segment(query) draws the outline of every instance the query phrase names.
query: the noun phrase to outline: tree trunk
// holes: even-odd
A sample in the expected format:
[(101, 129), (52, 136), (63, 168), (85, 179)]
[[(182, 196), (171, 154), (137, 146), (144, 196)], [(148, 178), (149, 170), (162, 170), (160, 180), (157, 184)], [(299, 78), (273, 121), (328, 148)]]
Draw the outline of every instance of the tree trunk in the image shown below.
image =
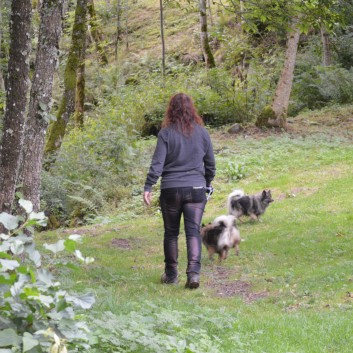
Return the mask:
[(6, 97), (6, 105), (3, 124), (3, 135), (0, 147), (0, 211), (10, 212), (12, 207), (15, 194), (16, 183), (19, 170), (21, 153), (22, 148), (27, 100), (26, 98), (28, 89), (29, 77), (29, 60), (31, 49), (31, 39), (30, 35), (31, 31), (32, 7), (31, 0), (23, 0), (21, 1), (12, 1), (11, 7), (10, 28), (10, 47), (8, 69), (8, 75)]
[(75, 112), (74, 119), (76, 126), (82, 128), (84, 124), (84, 112), (85, 90), (85, 50), (83, 50), (82, 55), (83, 53), (83, 57), (80, 59), (80, 63), (77, 72), (76, 90), (75, 99)]
[(96, 45), (96, 49), (98, 53), (101, 63), (105, 65), (108, 64), (108, 59), (103, 43), (103, 37), (97, 18), (94, 6), (94, 1), (92, 0), (88, 0), (88, 4), (87, 4), (90, 17), (89, 23), (91, 29), (91, 33)]
[(211, 26), (215, 25), (214, 24), (212, 12), (211, 7), (211, 1), (209, 0), (207, 0), (208, 16), (209, 17)]
[(41, 18), (35, 67), (34, 77), (30, 94), (30, 99), (23, 151), (22, 175), (23, 191), (24, 198), (32, 202), (35, 211), (38, 211), (40, 207), (40, 195), (41, 177), (42, 159), (45, 140), (45, 136), (48, 125), (51, 107), (51, 102), (53, 82), (53, 77), (58, 60), (59, 48), (59, 40), (61, 35), (62, 23), (62, 14), (63, 0), (43, 0), (40, 12)]
[(126, 29), (125, 27), (126, 43), (126, 49), (130, 48), (129, 47), (129, 38), (128, 21), (128, 16), (129, 4), (128, 0), (126, 0), (125, 13), (125, 25)]
[(116, 29), (115, 48), (115, 58), (116, 62), (118, 58), (118, 50), (120, 38), (121, 22), (121, 15), (122, 11), (121, 0), (118, 0), (117, 7), (117, 25)]
[[(0, 60), (2, 57), (2, 29), (3, 25), (2, 20), (2, 5), (3, 7), (2, 1), (4, 0), (0, 0)], [(2, 67), (0, 67), (0, 90), (5, 90), (5, 86), (4, 83)]]
[(332, 58), (330, 45), (329, 34), (324, 28), (321, 28), (321, 37), (323, 52), (323, 66), (325, 66), (326, 67), (331, 65), (331, 58)]
[(207, 0), (199, 0), (200, 21), (201, 29), (200, 36), (202, 49), (206, 65), (207, 68), (211, 68), (215, 67), (215, 62), (209, 43), (208, 39), (207, 24), (206, 2), (206, 1)]
[(165, 77), (165, 51), (164, 32), (164, 26), (163, 7), (163, 0), (160, 0), (160, 27), (161, 35), (162, 53), (162, 74), (163, 80)]
[(86, 30), (87, 0), (77, 0), (74, 23), (72, 31), (72, 41), (65, 69), (64, 78), (64, 92), (60, 103), (56, 121), (52, 123), (49, 128), (49, 132), (47, 142), (45, 148), (45, 153), (47, 157), (50, 157), (46, 164), (46, 169), (54, 162), (55, 158), (54, 154), (60, 149), (66, 130), (67, 125), (70, 117), (75, 111), (75, 98), (76, 88), (77, 72), (82, 56), (82, 52), (84, 48), (86, 39)]
[(298, 46), (300, 35), (300, 31), (298, 27), (296, 22), (292, 25), (292, 29), (288, 35), (286, 52), (284, 65), (276, 90), (273, 102), (271, 106), (274, 112), (276, 117), (275, 121), (270, 121), (270, 124), (274, 126), (285, 127), (286, 125), (286, 119), (293, 80), (294, 74), (294, 70)]

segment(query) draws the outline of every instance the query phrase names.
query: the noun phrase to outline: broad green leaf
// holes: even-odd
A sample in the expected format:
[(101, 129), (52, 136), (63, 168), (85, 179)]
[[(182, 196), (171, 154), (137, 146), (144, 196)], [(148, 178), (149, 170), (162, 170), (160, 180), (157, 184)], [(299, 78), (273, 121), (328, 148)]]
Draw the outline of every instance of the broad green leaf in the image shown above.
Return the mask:
[(42, 111), (46, 111), (48, 107), (47, 104), (46, 104), (42, 102), (41, 103), (40, 101), (39, 106)]
[(26, 289), (25, 287), (23, 291), (29, 298), (29, 296), (36, 297), (34, 296), (39, 296), (40, 294), (39, 290), (36, 288), (30, 288), (26, 287)]
[(85, 260), (85, 264), (87, 264), (87, 265), (94, 262), (96, 260), (92, 257), (86, 257)]
[(95, 299), (93, 295), (89, 294), (85, 294), (81, 296), (72, 296), (68, 295), (67, 298), (67, 300), (71, 302), (77, 306), (81, 307), (83, 309), (89, 309), (95, 303)]
[(43, 245), (46, 249), (51, 251), (56, 254), (57, 253), (64, 250), (65, 248), (65, 244), (64, 246), (65, 241), (63, 240), (59, 240), (57, 243), (53, 244), (48, 244), (46, 243)]
[(49, 296), (41, 295), (38, 297), (34, 297), (34, 299), (36, 299), (41, 302), (41, 304), (46, 306), (46, 307), (50, 308), (50, 307), (53, 302), (53, 297)]
[(30, 333), (26, 332), (23, 335), (23, 352), (26, 352), (39, 345), (39, 341), (33, 337)]
[(82, 236), (78, 234), (73, 234), (69, 236), (69, 239), (74, 241), (78, 242), (82, 240)]
[(5, 252), (1, 251), (0, 252), (0, 258), (3, 259), (12, 259), (12, 256), (9, 254)]
[(7, 234), (1, 233), (0, 235), (0, 239), (6, 240), (10, 238), (12, 236)]
[(12, 285), (16, 280), (17, 275), (14, 273), (10, 275), (11, 274), (5, 273), (1, 275), (0, 276), (0, 284), (5, 284)]
[(70, 252), (74, 252), (76, 248), (76, 243), (75, 241), (70, 239), (66, 239), (64, 242), (64, 244), (66, 251)]
[(77, 258), (86, 264), (90, 264), (90, 263), (94, 262), (94, 258), (92, 257), (83, 257), (83, 256), (80, 250), (75, 250), (75, 252), (74, 253)]
[(4, 253), (9, 251), (11, 243), (10, 245), (10, 243), (6, 241), (7, 242), (3, 242), (0, 246), (0, 256), (3, 257), (2, 254), (4, 254)]
[(16, 282), (12, 285), (10, 289), (12, 296), (14, 296), (21, 295), (23, 287), (28, 283), (28, 276), (26, 275), (20, 274), (18, 277)]
[(16, 194), (17, 199), (23, 199), (23, 193), (19, 191), (16, 191), (15, 196)]
[(47, 220), (49, 219), (45, 216), (44, 212), (40, 212), (36, 213), (37, 212), (31, 212), (28, 217), (28, 224), (31, 225), (39, 225), (43, 227), (45, 227), (47, 224)]
[(44, 283), (45, 284), (49, 286), (52, 286), (53, 284), (53, 275), (47, 270), (43, 269), (39, 269), (37, 272), (37, 280)]
[(41, 212), (35, 213), (37, 212), (31, 212), (29, 216), (29, 219), (43, 220), (47, 218), (44, 213), (45, 212)]
[(12, 243), (10, 247), (11, 252), (15, 255), (19, 255), (23, 253), (24, 251), (24, 244), (21, 240), (15, 239)]
[[(31, 212), (29, 215), (28, 219), (31, 221), (36, 221), (37, 226), (38, 225), (45, 226), (47, 225), (47, 218), (44, 213), (45, 212), (41, 212), (35, 213), (37, 212)], [(34, 223), (30, 222), (28, 223), (32, 224)]]
[(19, 203), (26, 212), (28, 214), (30, 214), (33, 210), (33, 206), (32, 202), (27, 200), (21, 199), (20, 198)]
[(8, 270), (13, 270), (19, 266), (20, 264), (15, 260), (8, 260), (0, 259), (0, 264), (3, 270), (7, 271)]
[(32, 248), (28, 251), (29, 257), (34, 263), (36, 267), (40, 267), (41, 265), (41, 256), (40, 252)]
[(14, 216), (4, 212), (3, 211), (0, 215), (0, 223), (2, 223), (7, 230), (13, 230), (17, 228), (21, 219), (22, 218), (18, 216)]
[(21, 341), (20, 337), (17, 334), (15, 330), (8, 328), (10, 329), (7, 329), (0, 331), (0, 347), (6, 347), (19, 346), (19, 345)]
[(68, 307), (68, 305), (65, 299), (62, 299), (58, 301), (57, 304), (56, 308), (57, 312), (59, 312), (63, 310)]
[(75, 255), (79, 260), (84, 261), (84, 256), (83, 258), (82, 254), (80, 250), (75, 250), (75, 254), (74, 252)]

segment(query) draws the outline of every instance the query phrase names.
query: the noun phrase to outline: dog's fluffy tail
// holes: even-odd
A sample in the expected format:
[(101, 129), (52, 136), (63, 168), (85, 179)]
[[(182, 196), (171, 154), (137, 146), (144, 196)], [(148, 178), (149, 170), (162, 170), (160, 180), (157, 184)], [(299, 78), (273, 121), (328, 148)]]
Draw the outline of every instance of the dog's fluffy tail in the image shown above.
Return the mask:
[(232, 214), (232, 208), (231, 204), (233, 200), (236, 200), (246, 195), (242, 189), (235, 189), (229, 194), (227, 202), (228, 213), (231, 214)]
[(234, 226), (235, 224), (235, 217), (232, 215), (221, 215), (214, 219), (214, 220), (212, 223), (213, 225), (218, 226), (222, 226), (225, 228), (230, 228)]

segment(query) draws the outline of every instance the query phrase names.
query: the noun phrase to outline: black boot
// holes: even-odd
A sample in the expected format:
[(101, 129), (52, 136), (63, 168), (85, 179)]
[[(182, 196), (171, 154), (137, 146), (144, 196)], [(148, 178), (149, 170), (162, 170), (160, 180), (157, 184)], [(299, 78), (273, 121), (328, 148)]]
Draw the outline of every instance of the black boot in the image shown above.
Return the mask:
[(161, 283), (164, 284), (178, 284), (178, 278), (177, 276), (173, 278), (169, 278), (166, 274), (167, 273), (163, 273), (161, 277)]
[(187, 274), (187, 281), (185, 285), (185, 288), (194, 289), (198, 288), (200, 283), (200, 275), (192, 272)]

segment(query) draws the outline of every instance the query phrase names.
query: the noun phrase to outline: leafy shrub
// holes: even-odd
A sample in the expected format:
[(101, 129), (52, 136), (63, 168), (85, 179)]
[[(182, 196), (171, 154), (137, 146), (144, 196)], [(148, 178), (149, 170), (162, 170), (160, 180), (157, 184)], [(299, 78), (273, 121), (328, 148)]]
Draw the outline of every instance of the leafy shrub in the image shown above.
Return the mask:
[(116, 315), (111, 312), (105, 312), (103, 317), (99, 319), (94, 318), (100, 340), (98, 345), (88, 352), (90, 353), (113, 352), (149, 352), (154, 353), (175, 352), (202, 353), (206, 352), (213, 353), (225, 352), (221, 347), (225, 344), (217, 336), (217, 332), (229, 332), (228, 337), (230, 342), (234, 345), (234, 338), (233, 325), (237, 320), (234, 316), (224, 312), (218, 317), (211, 309), (207, 310), (203, 309), (204, 314), (191, 314), (188, 312), (173, 310), (154, 305), (154, 303), (144, 302), (139, 307), (127, 314), (120, 315)]
[(295, 78), (293, 89), (293, 100), (291, 108), (290, 108), (293, 114), (305, 108), (314, 109), (320, 108), (330, 103), (335, 103), (344, 104), (353, 102), (353, 69), (347, 70), (342, 68), (332, 67), (323, 67), (317, 66), (308, 71), (302, 73)]
[(225, 170), (224, 168), (224, 173), (228, 179), (228, 181), (236, 181), (242, 179), (246, 176), (246, 169), (244, 164), (242, 163), (238, 163), (230, 161), (226, 164)]
[[(42, 352), (59, 353), (66, 353), (69, 346), (72, 352), (77, 351), (78, 346), (88, 348), (89, 330), (85, 322), (79, 320), (73, 308), (87, 309), (91, 307), (95, 299), (90, 295), (73, 296), (67, 293), (55, 279), (48, 267), (43, 265), (43, 255), (36, 249), (33, 237), (29, 235), (34, 226), (42, 226), (46, 224), (46, 218), (43, 212), (35, 213), (30, 201), (18, 200), (27, 216), (15, 216), (2, 212), (0, 216), (0, 222), (8, 232), (0, 234), (0, 308), (1, 312), (0, 327), (0, 351), (4, 353), (17, 352), (23, 352), (38, 353)], [(80, 238), (75, 234), (65, 240), (61, 240), (54, 244), (44, 244), (45, 248), (53, 253), (50, 265), (56, 264), (56, 254), (65, 249), (75, 254), (77, 258), (88, 264), (94, 259), (83, 257), (80, 251), (76, 249), (76, 241)]]
[(353, 66), (353, 26), (350, 26), (346, 33), (339, 36), (333, 37), (333, 49), (337, 63), (347, 70), (351, 69)]

